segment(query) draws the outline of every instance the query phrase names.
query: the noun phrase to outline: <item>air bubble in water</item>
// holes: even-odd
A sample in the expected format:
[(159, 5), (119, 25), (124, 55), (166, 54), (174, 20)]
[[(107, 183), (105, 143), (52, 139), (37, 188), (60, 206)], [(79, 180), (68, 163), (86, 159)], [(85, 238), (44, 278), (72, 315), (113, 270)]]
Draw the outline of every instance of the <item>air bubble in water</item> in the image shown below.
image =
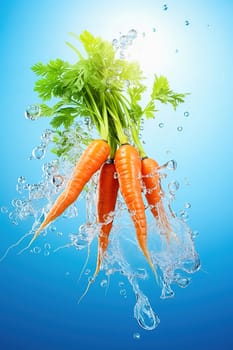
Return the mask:
[(25, 113), (25, 117), (30, 120), (36, 120), (40, 115), (40, 111), (41, 113), (40, 107), (37, 105), (29, 105), (26, 110)]
[(160, 122), (162, 123), (159, 123), (159, 127), (162, 128), (164, 127), (164, 123)]
[(163, 11), (167, 11), (168, 9), (168, 8), (167, 4), (164, 4), (162, 8), (163, 8)]
[(140, 337), (140, 333), (136, 332), (133, 334), (133, 338), (137, 340), (139, 340), (141, 336)]
[(126, 296), (126, 292), (127, 294), (126, 289), (121, 289), (120, 292), (121, 297), (122, 296)]
[(185, 117), (189, 117), (189, 112), (187, 111), (185, 111), (184, 114)]
[(35, 147), (32, 152), (32, 157), (35, 159), (39, 160), (44, 158), (45, 154), (45, 148), (40, 146), (36, 147)]
[(190, 24), (189, 20), (185, 20), (185, 26), (189, 26)]
[(152, 29), (152, 32), (156, 32), (156, 28), (154, 26)]
[(178, 126), (177, 128), (177, 132), (178, 130), (179, 132), (183, 131), (183, 127), (182, 126)]
[(117, 39), (113, 39), (112, 42), (112, 44), (114, 48), (118, 48), (119, 46), (118, 40)]

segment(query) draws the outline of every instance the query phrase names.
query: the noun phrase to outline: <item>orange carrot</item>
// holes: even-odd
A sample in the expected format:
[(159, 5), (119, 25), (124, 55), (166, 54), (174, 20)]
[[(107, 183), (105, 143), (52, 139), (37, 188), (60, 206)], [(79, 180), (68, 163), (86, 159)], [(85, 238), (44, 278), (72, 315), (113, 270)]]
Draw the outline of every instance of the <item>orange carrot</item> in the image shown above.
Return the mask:
[(121, 193), (125, 201), (131, 215), (136, 231), (137, 239), (140, 247), (153, 271), (156, 273), (154, 266), (151, 260), (149, 252), (147, 246), (147, 227), (145, 211), (144, 204), (141, 191), (141, 161), (138, 152), (134, 146), (127, 144), (125, 144), (120, 146), (115, 155), (115, 165), (118, 175), (119, 185)]
[(145, 195), (151, 211), (154, 216), (157, 220), (162, 233), (165, 235), (167, 242), (169, 242), (172, 234), (176, 239), (176, 236), (172, 229), (163, 204), (162, 199), (163, 194), (160, 183), (160, 178), (158, 170), (159, 166), (157, 162), (153, 159), (146, 157), (144, 157), (141, 162), (142, 166), (142, 179), (144, 184), (146, 188), (146, 192)]
[(114, 176), (116, 171), (114, 163), (112, 161), (110, 162), (107, 161), (101, 168), (99, 176), (98, 189), (97, 212), (97, 222), (101, 225), (98, 240), (99, 247), (98, 248), (98, 253), (96, 269), (94, 277), (99, 273), (101, 261), (107, 249), (109, 241), (109, 235), (112, 227), (113, 221), (113, 217), (108, 217), (109, 214), (113, 214), (117, 198), (118, 190), (119, 186), (118, 179)]
[(45, 218), (43, 222), (39, 228), (35, 233), (30, 243), (31, 244), (37, 237), (42, 230), (50, 223), (62, 214), (78, 197), (86, 183), (89, 181), (92, 176), (101, 166), (105, 162), (108, 157), (110, 152), (110, 148), (107, 142), (103, 140), (93, 140), (81, 156), (78, 162), (75, 167), (74, 171), (63, 192), (59, 196)]
[(144, 157), (141, 162), (142, 168), (142, 179), (144, 184), (146, 188), (146, 192), (145, 194), (147, 201), (150, 206), (151, 211), (156, 219), (157, 217), (158, 219), (158, 211), (156, 206), (157, 204), (161, 199), (161, 193), (160, 178), (158, 170), (159, 166), (159, 164), (153, 159), (146, 157)]

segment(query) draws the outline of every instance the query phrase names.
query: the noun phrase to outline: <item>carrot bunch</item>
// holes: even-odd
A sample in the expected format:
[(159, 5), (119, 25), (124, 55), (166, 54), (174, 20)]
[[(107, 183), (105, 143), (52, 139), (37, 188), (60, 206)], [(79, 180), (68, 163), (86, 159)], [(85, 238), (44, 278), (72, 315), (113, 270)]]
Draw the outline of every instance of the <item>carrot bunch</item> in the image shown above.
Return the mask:
[[(60, 59), (51, 61), (46, 65), (39, 63), (33, 66), (33, 71), (41, 78), (35, 83), (35, 88), (43, 102), (55, 98), (60, 100), (51, 107), (44, 103), (39, 105), (42, 115), (52, 117), (51, 124), (56, 135), (54, 139), (55, 147), (53, 151), (59, 156), (64, 155), (69, 157), (69, 149), (74, 146), (67, 136), (70, 129), (75, 129), (83, 142), (89, 145), (75, 165), (73, 173), (64, 190), (58, 197), (32, 239), (30, 244), (36, 239), (40, 232), (65, 211), (79, 196), (85, 186), (94, 174), (99, 171), (98, 194), (96, 207), (97, 213), (97, 221), (99, 229), (97, 262), (94, 277), (98, 274), (103, 259), (108, 247), (110, 234), (113, 223), (114, 212), (119, 189), (124, 199), (134, 226), (138, 243), (152, 270), (156, 273), (147, 245), (147, 220), (142, 190), (145, 188), (145, 196), (153, 215), (158, 222), (168, 242), (171, 236), (171, 228), (162, 201), (163, 194), (161, 188), (157, 162), (147, 157), (140, 140), (141, 121), (143, 117), (152, 118), (157, 110), (155, 101), (171, 104), (175, 109), (179, 103), (183, 102), (186, 94), (178, 94), (171, 90), (166, 77), (155, 75), (150, 99), (144, 108), (139, 103), (146, 88), (142, 83), (143, 75), (138, 64), (119, 59), (112, 45), (98, 37), (94, 37), (91, 33), (84, 31), (79, 37), (72, 35), (83, 44), (87, 58), (74, 46), (68, 43), (78, 56), (79, 61), (72, 65)], [(77, 121), (79, 116), (88, 116), (91, 127), (99, 134), (100, 138), (92, 141), (91, 134), (83, 130)], [(118, 176), (114, 177), (115, 171)]]

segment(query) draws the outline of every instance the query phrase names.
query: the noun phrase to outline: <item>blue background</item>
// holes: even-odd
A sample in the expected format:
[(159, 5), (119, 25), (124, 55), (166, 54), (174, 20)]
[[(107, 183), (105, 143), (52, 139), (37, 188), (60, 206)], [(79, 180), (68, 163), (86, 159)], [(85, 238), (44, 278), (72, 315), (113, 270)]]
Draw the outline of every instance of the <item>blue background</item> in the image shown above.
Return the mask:
[[(23, 118), (26, 105), (38, 102), (33, 87), (35, 78), (30, 69), (33, 63), (59, 57), (69, 60), (73, 55), (65, 44), (70, 31), (78, 33), (86, 29), (111, 41), (118, 34), (133, 28), (155, 28), (163, 42), (165, 54), (160, 69), (169, 79), (177, 91), (191, 91), (186, 103), (175, 112), (164, 109), (154, 124), (148, 123), (144, 131), (147, 150), (162, 163), (172, 156), (179, 162), (176, 175), (182, 185), (177, 197), (177, 207), (187, 201), (191, 203), (189, 225), (200, 232), (195, 244), (202, 261), (202, 269), (193, 276), (191, 285), (186, 289), (177, 290), (175, 298), (170, 300), (160, 300), (159, 295), (148, 281), (147, 293), (161, 320), (159, 327), (150, 333), (139, 328), (133, 316), (134, 297), (128, 287), (128, 299), (122, 298), (119, 293), (118, 281), (113, 279), (107, 296), (97, 282), (81, 304), (76, 303), (82, 289), (76, 281), (85, 258), (85, 252), (78, 252), (68, 249), (58, 254), (42, 255), (23, 254), (18, 256), (15, 250), (0, 264), (0, 349), (94, 349), (197, 349), (233, 349), (232, 330), (233, 307), (232, 290), (232, 247), (233, 241), (232, 206), (233, 150), (232, 133), (233, 129), (232, 114), (233, 49), (232, 45), (233, 29), (233, 1), (167, 1), (168, 11), (163, 11), (163, 1), (77, 1), (72, 0), (24, 1), (1, 0), (1, 54), (0, 58), (1, 134), (0, 141), (1, 157), (0, 206), (8, 206), (17, 195), (15, 188), (18, 176), (23, 175), (31, 182), (38, 181), (42, 162), (28, 160), (32, 148), (39, 144), (42, 131), (49, 126), (47, 120), (30, 121)], [(12, 225), (6, 214), (0, 214), (0, 248), (2, 253), (30, 228), (30, 222), (25, 221), (16, 226)], [(140, 339), (133, 339), (134, 332), (140, 332)], [(159, 128), (158, 123), (162, 120), (165, 124), (165, 128)], [(185, 119), (183, 114), (187, 109), (191, 115)], [(82, 209), (79, 217), (80, 223), (84, 220)], [(180, 125), (184, 126), (181, 133), (175, 129)], [(47, 240), (52, 244), (56, 239), (51, 236)], [(184, 185), (184, 178), (188, 178), (189, 186)], [(190, 25), (185, 27), (185, 20), (190, 20)]]

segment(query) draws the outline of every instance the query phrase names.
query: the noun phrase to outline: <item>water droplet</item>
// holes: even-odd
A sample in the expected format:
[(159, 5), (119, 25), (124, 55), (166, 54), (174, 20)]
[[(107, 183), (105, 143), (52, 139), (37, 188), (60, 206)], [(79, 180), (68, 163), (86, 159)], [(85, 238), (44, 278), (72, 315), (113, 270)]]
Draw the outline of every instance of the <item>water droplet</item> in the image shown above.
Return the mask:
[(39, 147), (35, 147), (32, 151), (32, 157), (35, 159), (39, 160), (44, 158), (46, 151), (45, 153), (45, 148), (43, 147), (37, 146)]
[(162, 123), (159, 123), (159, 127), (162, 128), (164, 127), (164, 123), (160, 122)]
[(137, 36), (137, 31), (135, 29), (131, 29), (128, 33), (127, 35), (129, 39), (134, 40)]
[(185, 117), (189, 117), (189, 112), (187, 111), (185, 111), (184, 114)]
[(182, 126), (178, 126), (177, 128), (177, 132), (178, 130), (179, 132), (183, 131), (183, 127)]
[(164, 10), (162, 11), (167, 11), (168, 9), (168, 8), (167, 4), (164, 4), (162, 8)]
[(53, 186), (54, 185), (57, 187), (63, 186), (62, 185), (64, 181), (64, 179), (61, 175), (57, 174), (58, 175), (54, 175), (52, 179)]
[(3, 206), (2, 208), (1, 206), (1, 213), (6, 214), (8, 213), (8, 211), (7, 207)]
[(137, 320), (139, 325), (144, 329), (147, 330), (151, 330), (157, 327), (160, 321), (158, 317), (154, 312), (152, 309), (148, 299), (145, 295), (140, 294), (137, 294), (137, 301), (134, 308), (134, 316)]
[(50, 254), (51, 253), (47, 250), (44, 251), (44, 256), (49, 256)]
[(52, 248), (51, 247), (50, 243), (45, 243), (44, 245), (44, 249), (48, 250)]
[(172, 170), (172, 171), (176, 170), (177, 166), (177, 162), (175, 160), (172, 160), (168, 161), (165, 165), (168, 170)]
[(199, 235), (199, 231), (195, 230), (193, 231), (192, 231), (191, 235), (192, 239), (194, 239)]
[(171, 193), (172, 193), (176, 192), (179, 188), (179, 182), (175, 180), (175, 181), (172, 182), (168, 184), (168, 188), (170, 192)]
[(118, 285), (119, 285), (120, 288), (124, 287), (124, 282), (120, 281)]
[(85, 274), (85, 275), (89, 275), (91, 271), (90, 269), (86, 269)]
[(33, 253), (38, 254), (41, 252), (41, 248), (37, 246), (33, 248)]
[(20, 176), (18, 179), (18, 183), (20, 184), (24, 184), (26, 182), (26, 178), (24, 176)]
[(163, 286), (160, 298), (162, 299), (173, 298), (175, 294), (173, 290), (171, 289), (170, 285), (169, 285), (165, 282), (163, 282)]
[(121, 297), (122, 296), (126, 296), (127, 292), (126, 293), (126, 289), (121, 289), (120, 292)]
[(156, 32), (156, 28), (154, 26), (152, 29), (152, 32)]
[(26, 110), (25, 113), (25, 117), (30, 120), (36, 120), (40, 115), (40, 111), (41, 113), (40, 107), (37, 105), (29, 105)]
[(122, 35), (119, 40), (119, 42), (120, 48), (125, 49), (127, 47), (128, 41), (128, 36), (124, 35)]
[(107, 287), (107, 285), (108, 283), (106, 279), (103, 279), (100, 284), (101, 287), (103, 288)]
[(182, 276), (179, 274), (178, 273), (175, 277), (175, 281), (178, 285), (178, 286), (182, 288), (186, 288), (190, 283), (191, 279), (187, 277)]
[(136, 332), (133, 334), (133, 338), (137, 340), (139, 340), (141, 336), (140, 337), (140, 333)]
[(117, 39), (113, 39), (112, 42), (112, 44), (114, 48), (118, 48), (119, 47), (118, 40)]
[(189, 273), (193, 273), (199, 270), (201, 265), (199, 256), (196, 253), (193, 257), (188, 259), (183, 262), (183, 266), (182, 267), (185, 272)]
[(183, 221), (188, 221), (189, 217), (188, 213), (184, 210), (181, 210), (180, 212), (180, 216)]
[(115, 171), (113, 175), (114, 179), (118, 179), (118, 173), (116, 172)]
[(187, 209), (191, 208), (191, 204), (188, 202), (187, 201), (184, 205), (186, 209)]
[(65, 274), (65, 275), (67, 278), (70, 277), (70, 272), (68, 270)]
[(190, 24), (189, 20), (185, 20), (185, 26), (189, 26)]

